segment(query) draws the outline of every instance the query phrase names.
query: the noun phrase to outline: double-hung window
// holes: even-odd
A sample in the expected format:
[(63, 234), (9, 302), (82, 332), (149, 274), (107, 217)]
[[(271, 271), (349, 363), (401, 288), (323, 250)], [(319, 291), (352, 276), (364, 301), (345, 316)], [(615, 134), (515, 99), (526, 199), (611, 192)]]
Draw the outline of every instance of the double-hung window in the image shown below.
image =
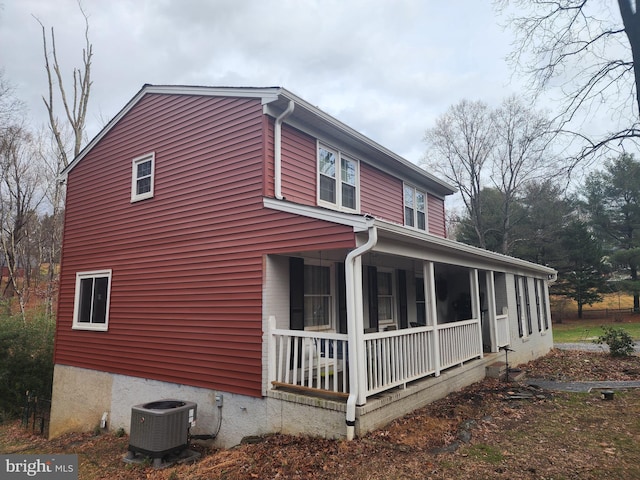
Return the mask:
[(98, 330), (106, 331), (108, 328), (109, 306), (112, 270), (100, 270), (102, 271), (78, 272), (76, 276), (73, 327), (75, 329)]
[(153, 152), (149, 154), (135, 158), (132, 162), (132, 174), (131, 197), (131, 202), (135, 202), (141, 200), (154, 197), (154, 184), (155, 156)]
[(357, 161), (347, 157), (343, 153), (325, 146), (319, 144), (318, 151), (318, 203), (333, 208), (350, 211), (357, 211), (359, 207), (358, 183), (359, 165)]
[(427, 226), (426, 203), (427, 198), (426, 193), (412, 186), (404, 184), (404, 219), (405, 225), (426, 231)]
[(378, 319), (381, 324), (390, 324), (394, 323), (394, 307), (395, 303), (394, 301), (393, 276), (392, 272), (377, 270), (378, 308)]
[(305, 329), (317, 330), (328, 329), (332, 327), (333, 323), (333, 310), (331, 276), (331, 268), (327, 266), (313, 265), (304, 265), (304, 323)]

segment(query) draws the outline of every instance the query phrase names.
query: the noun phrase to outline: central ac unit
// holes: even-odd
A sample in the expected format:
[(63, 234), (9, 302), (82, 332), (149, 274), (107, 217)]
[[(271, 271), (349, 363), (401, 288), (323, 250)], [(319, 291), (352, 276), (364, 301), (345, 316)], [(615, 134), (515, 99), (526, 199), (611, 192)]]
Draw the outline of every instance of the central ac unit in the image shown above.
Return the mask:
[(133, 406), (131, 413), (130, 436), (128, 450), (128, 458), (133, 458), (137, 453), (154, 459), (154, 466), (161, 466), (163, 457), (177, 453), (187, 448), (189, 428), (195, 425), (197, 407), (196, 403), (178, 400), (166, 399)]

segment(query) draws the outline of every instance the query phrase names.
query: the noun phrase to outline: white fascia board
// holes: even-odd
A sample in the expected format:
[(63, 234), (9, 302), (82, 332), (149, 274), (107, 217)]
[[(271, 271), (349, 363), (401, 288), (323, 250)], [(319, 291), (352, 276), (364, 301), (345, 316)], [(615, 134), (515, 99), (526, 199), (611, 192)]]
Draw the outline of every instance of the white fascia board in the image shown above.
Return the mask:
[[(402, 236), (408, 241), (418, 245), (422, 243), (426, 247), (434, 247), (444, 252), (446, 257), (455, 260), (456, 254), (469, 258), (478, 259), (473, 261), (479, 268), (483, 264), (492, 266), (501, 265), (510, 271), (533, 272), (543, 275), (549, 279), (555, 279), (558, 273), (555, 269), (498, 253), (476, 247), (409, 228), (396, 224), (376, 219), (374, 224), (378, 229), (379, 237), (388, 236), (392, 240), (402, 240)], [(392, 246), (388, 253), (392, 253)]]
[[(263, 207), (275, 210), (352, 227), (355, 232), (366, 232), (370, 226), (377, 227), (380, 238), (379, 246), (373, 250), (391, 254), (402, 254), (407, 252), (396, 242), (405, 242), (413, 244), (418, 248), (435, 249), (443, 253), (425, 252), (425, 259), (448, 261), (452, 263), (477, 268), (493, 268), (500, 265), (509, 272), (535, 273), (551, 280), (556, 279), (557, 271), (552, 268), (536, 264), (528, 261), (486, 250), (430, 234), (389, 222), (362, 215), (348, 214), (317, 207), (313, 207), (276, 199), (263, 197)], [(384, 242), (384, 237), (388, 238), (388, 242)]]
[(173, 95), (187, 95), (210, 96), (238, 97), (245, 98), (261, 98), (263, 105), (277, 99), (282, 89), (279, 87), (217, 87), (199, 86), (147, 85), (145, 92), (149, 93)]
[(334, 211), (318, 207), (313, 207), (286, 201), (287, 200), (279, 200), (267, 197), (263, 197), (263, 207), (292, 214), (352, 227), (355, 232), (362, 232), (367, 231), (369, 227), (373, 225), (373, 219), (364, 215), (350, 214)]

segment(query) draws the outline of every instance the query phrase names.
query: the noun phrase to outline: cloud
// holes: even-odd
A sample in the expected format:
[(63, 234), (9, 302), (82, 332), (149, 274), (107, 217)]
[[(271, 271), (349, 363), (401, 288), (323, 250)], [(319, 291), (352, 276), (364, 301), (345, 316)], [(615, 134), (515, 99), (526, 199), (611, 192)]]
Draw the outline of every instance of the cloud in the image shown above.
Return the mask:
[[(250, 86), (283, 86), (413, 162), (421, 157), (423, 133), (449, 106), (465, 98), (501, 101), (509, 75), (502, 59), (508, 50), (508, 38), (498, 29), (492, 8), (484, 2), (466, 1), (451, 3), (417, 0), (214, 0), (83, 0), (83, 7), (89, 16), (90, 36), (94, 49), (93, 86), (89, 117), (91, 136), (131, 98), (144, 83)], [(72, 68), (81, 65), (84, 22), (75, 0), (24, 0), (8, 4), (0, 14), (0, 43), (14, 47), (4, 51), (0, 61), (8, 78), (17, 84), (19, 96), (29, 104), (35, 121), (44, 121), (40, 96), (46, 91), (40, 27), (30, 14), (36, 14), (46, 26), (55, 26), (58, 51), (69, 82)]]

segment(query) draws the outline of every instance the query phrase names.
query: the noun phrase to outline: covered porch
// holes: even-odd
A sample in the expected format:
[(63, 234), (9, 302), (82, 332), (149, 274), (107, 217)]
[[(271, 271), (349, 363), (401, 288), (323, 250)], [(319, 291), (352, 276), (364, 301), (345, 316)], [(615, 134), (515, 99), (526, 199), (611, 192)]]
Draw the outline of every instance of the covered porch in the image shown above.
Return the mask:
[(271, 257), (272, 273), (267, 277), (278, 285), (289, 285), (286, 301), (289, 307), (278, 315), (270, 315), (268, 325), (268, 388), (288, 388), (311, 393), (330, 393), (337, 397), (353, 396), (357, 405), (364, 405), (369, 397), (428, 376), (439, 376), (442, 371), (498, 351), (510, 342), (506, 273), (478, 267), (453, 256), (414, 247), (409, 243), (393, 243), (372, 229), (366, 242), (358, 249), (347, 251), (296, 252), (290, 256)]

